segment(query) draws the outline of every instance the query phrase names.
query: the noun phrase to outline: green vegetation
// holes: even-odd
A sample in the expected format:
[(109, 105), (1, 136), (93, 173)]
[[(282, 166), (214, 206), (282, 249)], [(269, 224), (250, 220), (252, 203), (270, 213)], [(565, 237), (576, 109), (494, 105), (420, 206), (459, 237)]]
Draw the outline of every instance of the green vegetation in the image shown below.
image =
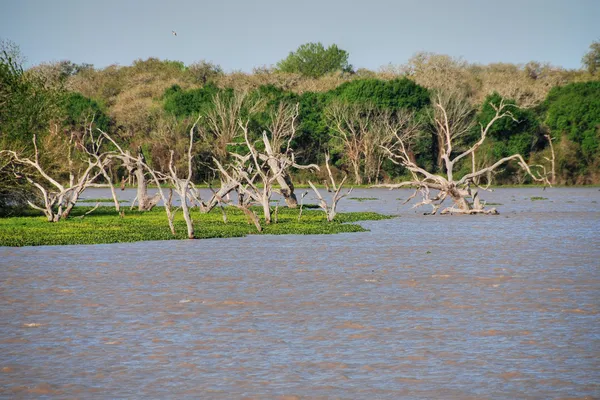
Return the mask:
[(334, 44), (326, 48), (320, 43), (307, 43), (302, 45), (294, 52), (290, 52), (287, 58), (277, 63), (277, 67), (279, 71), (287, 73), (296, 73), (313, 78), (317, 78), (336, 71), (347, 72), (352, 72), (352, 67), (348, 62), (349, 53), (339, 48)]
[(590, 46), (589, 52), (584, 55), (582, 59), (582, 63), (584, 67), (591, 74), (596, 74), (600, 68), (600, 41), (594, 41)]
[[(534, 62), (523, 65), (501, 64), (475, 65), (440, 54), (418, 53), (404, 65), (383, 67), (380, 71), (352, 70), (347, 52), (334, 45), (326, 47), (319, 43), (306, 43), (272, 68), (258, 68), (251, 74), (235, 72), (225, 73), (219, 65), (201, 61), (188, 65), (176, 60), (147, 59), (135, 61), (131, 66), (111, 66), (100, 69), (67, 61), (40, 64), (27, 70), (23, 68), (23, 58), (17, 44), (0, 40), (0, 208), (26, 204), (27, 199), (42, 204), (38, 192), (27, 179), (32, 175), (49, 188), (32, 166), (21, 165), (15, 170), (14, 159), (8, 151), (16, 151), (21, 158), (34, 156), (33, 136), (39, 149), (39, 163), (61, 184), (69, 180), (69, 174), (86, 168), (88, 151), (100, 153), (115, 149), (106, 141), (99, 147), (84, 138), (86, 132), (100, 128), (132, 154), (142, 154), (147, 163), (164, 174), (174, 150), (174, 167), (184, 172), (189, 128), (200, 112), (203, 116), (193, 146), (193, 183), (219, 182), (214, 173), (213, 156), (226, 165), (231, 159), (231, 149), (243, 154), (238, 126), (239, 119), (248, 117), (252, 141), (274, 123), (274, 113), (281, 104), (298, 104), (298, 115), (294, 118), (295, 134), (291, 144), (297, 163), (323, 165), (325, 153), (329, 153), (334, 177), (339, 181), (347, 174), (355, 182), (377, 183), (400, 181), (411, 176), (406, 169), (391, 162), (380, 148), (391, 140), (377, 119), (387, 112), (388, 122), (401, 111), (410, 110), (415, 120), (428, 122), (432, 111), (430, 96), (440, 90), (465, 93), (471, 115), (484, 125), (494, 116), (494, 107), (501, 99), (513, 105), (511, 109), (514, 119), (505, 118), (495, 123), (486, 140), (477, 151), (475, 163), (484, 166), (510, 154), (520, 153), (529, 165), (543, 165), (548, 172), (555, 165), (555, 184), (600, 184), (600, 75), (598, 71), (599, 42), (592, 43), (580, 70), (565, 70)], [(411, 145), (409, 155), (420, 166), (434, 173), (445, 174), (440, 151), (430, 123), (424, 123)], [(510, 162), (492, 177), (496, 185), (528, 184), (532, 181)], [(290, 169), (291, 179), (297, 188), (309, 180), (319, 184), (325, 177), (324, 172)], [(105, 167), (115, 183), (129, 177), (130, 169), (115, 160)], [(478, 126), (462, 135), (452, 153), (458, 153), (478, 140)], [(215, 110), (217, 97), (226, 110), (220, 115), (221, 127), (211, 127), (206, 117)], [(455, 179), (471, 171), (471, 157), (465, 157), (455, 168)], [(231, 112), (240, 93), (246, 94), (237, 114)], [(340, 133), (338, 123), (345, 118), (346, 132)], [(332, 118), (332, 111), (336, 106), (340, 119)], [(102, 174), (97, 182), (106, 183), (107, 177)], [(346, 141), (340, 136), (352, 132)]]
[[(47, 223), (44, 217), (35, 216), (28, 210), (24, 216), (0, 218), (0, 246), (27, 246), (52, 245), (92, 244), (157, 240), (186, 239), (185, 223), (180, 213), (175, 217), (176, 237), (172, 236), (167, 226), (164, 210), (158, 207), (149, 212), (125, 211), (125, 215), (122, 219), (111, 207), (100, 207), (87, 216), (81, 217), (93, 207), (80, 207), (73, 209), (72, 218), (53, 224)], [(370, 212), (362, 212), (338, 214), (333, 223), (327, 223), (325, 215), (321, 210), (305, 209), (299, 222), (297, 209), (279, 208), (277, 224), (263, 225), (263, 234), (328, 234), (366, 231), (361, 226), (349, 223), (364, 220), (374, 220), (387, 219), (392, 217)], [(226, 207), (227, 223), (223, 222), (221, 213), (215, 210), (207, 214), (193, 213), (196, 238), (241, 237), (250, 234), (258, 234), (254, 226), (248, 223), (246, 218), (240, 210), (232, 207)]]
[(365, 201), (378, 200), (378, 198), (370, 197), (350, 197), (347, 199), (354, 200), (361, 202)]
[[(94, 198), (90, 199), (86, 198), (80, 198), (81, 203), (82, 202), (91, 203), (112, 203), (115, 201), (111, 198)], [(130, 201), (128, 200), (118, 200), (120, 204), (121, 203), (127, 203)]]
[(548, 200), (548, 198), (538, 196), (534, 196), (529, 199), (532, 201), (537, 201)]
[(366, 104), (385, 109), (396, 109), (403, 108), (419, 110), (428, 105), (430, 93), (425, 88), (406, 78), (387, 80), (375, 79), (359, 79), (344, 83), (331, 92), (341, 102), (366, 105)]
[(545, 118), (545, 123), (550, 130), (553, 138), (557, 141), (558, 169), (572, 182), (577, 182), (581, 177), (597, 174), (600, 169), (600, 81), (575, 83), (554, 88), (550, 91), (543, 107)]

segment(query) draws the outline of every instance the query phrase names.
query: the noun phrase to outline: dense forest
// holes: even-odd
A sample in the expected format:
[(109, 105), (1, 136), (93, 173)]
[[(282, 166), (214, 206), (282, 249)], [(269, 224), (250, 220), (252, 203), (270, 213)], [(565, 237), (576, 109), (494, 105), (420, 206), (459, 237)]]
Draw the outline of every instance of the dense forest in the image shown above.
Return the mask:
[[(489, 123), (500, 100), (513, 107), (509, 117), (494, 123), (484, 144), (479, 147), (477, 159), (465, 159), (454, 173), (465, 175), (475, 162), (485, 165), (518, 152), (530, 165), (541, 166), (550, 183), (559, 184), (600, 184), (600, 42), (593, 43), (582, 59), (582, 70), (568, 70), (535, 62), (519, 65), (501, 63), (486, 65), (473, 64), (444, 55), (418, 53), (404, 65), (383, 67), (378, 71), (355, 69), (348, 63), (350, 54), (334, 45), (326, 48), (318, 42), (303, 45), (274, 66), (257, 68), (251, 73), (235, 72), (225, 73), (219, 65), (204, 61), (185, 66), (182, 62), (152, 58), (136, 61), (130, 66), (112, 66), (101, 68), (64, 61), (38, 65), (25, 70), (18, 46), (3, 40), (0, 54), (0, 150), (0, 186), (3, 198), (27, 198), (33, 184), (16, 165), (10, 154), (36, 158), (57, 181), (73, 179), (69, 172), (75, 162), (82, 169), (94, 143), (83, 139), (104, 132), (123, 148), (143, 154), (147, 163), (159, 171), (166, 171), (173, 157), (176, 165), (183, 166), (189, 140), (188, 132), (196, 119), (199, 134), (194, 137), (192, 180), (197, 183), (213, 181), (217, 178), (215, 160), (225, 163), (234, 151), (243, 152), (241, 117), (247, 120), (250, 134), (257, 140), (263, 131), (273, 133), (284, 105), (296, 109), (287, 128), (294, 130), (289, 145), (298, 164), (323, 164), (327, 153), (337, 176), (348, 175), (353, 184), (373, 184), (403, 181), (410, 173), (403, 166), (392, 162), (385, 151), (394, 139), (381, 128), (383, 119), (398, 110), (410, 111), (413, 118), (420, 121), (419, 132), (409, 150), (411, 159), (428, 171), (444, 174), (439, 141), (434, 134), (432, 96), (439, 92), (451, 93), (463, 99), (469, 121), (456, 149), (467, 148), (478, 140), (480, 127)], [(509, 163), (486, 178), (496, 184), (523, 184), (532, 182), (522, 170)], [(325, 179), (323, 171), (291, 169), (295, 182)], [(107, 173), (116, 181), (128, 179), (126, 167), (107, 164)]]

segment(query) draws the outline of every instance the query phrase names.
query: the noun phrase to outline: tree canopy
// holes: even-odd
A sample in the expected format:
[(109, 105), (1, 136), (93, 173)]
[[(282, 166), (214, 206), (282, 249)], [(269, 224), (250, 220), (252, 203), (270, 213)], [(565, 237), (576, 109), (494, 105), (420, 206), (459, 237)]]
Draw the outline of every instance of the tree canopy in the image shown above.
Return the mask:
[(319, 42), (317, 43), (307, 43), (302, 45), (294, 52), (290, 52), (289, 56), (277, 63), (277, 69), (282, 72), (291, 73), (298, 73), (308, 77), (315, 78), (337, 71), (348, 72), (352, 71), (352, 66), (348, 63), (349, 53), (339, 48), (334, 44), (326, 48)]
[(588, 161), (596, 154), (600, 146), (600, 81), (569, 84), (561, 87), (556, 87), (551, 90), (544, 105), (547, 111), (545, 122), (555, 136), (565, 133), (568, 139), (581, 146), (581, 152)]
[(595, 74), (600, 68), (600, 41), (594, 41), (590, 46), (590, 50), (583, 56), (582, 61), (583, 66), (585, 67), (590, 74)]
[(332, 92), (341, 100), (351, 103), (369, 103), (377, 107), (386, 108), (403, 108), (420, 109), (429, 104), (429, 92), (423, 87), (418, 85), (413, 81), (405, 78), (386, 81), (379, 79), (359, 79), (344, 83)]

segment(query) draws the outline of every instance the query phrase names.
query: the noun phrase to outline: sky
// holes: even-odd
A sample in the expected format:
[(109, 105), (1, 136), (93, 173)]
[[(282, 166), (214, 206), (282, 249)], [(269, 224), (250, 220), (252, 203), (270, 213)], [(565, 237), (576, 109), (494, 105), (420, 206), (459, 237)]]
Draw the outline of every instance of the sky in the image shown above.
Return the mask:
[(459, 57), (469, 62), (485, 64), (496, 62), (524, 63), (534, 60), (570, 69), (581, 68), (581, 59), (593, 41), (600, 41), (600, 0), (357, 0), (142, 0), (0, 0), (0, 38), (16, 43), (27, 60), (26, 67), (46, 62), (69, 60), (76, 63), (89, 63), (100, 69), (112, 64), (129, 65), (136, 59), (156, 58), (182, 61), (187, 65), (204, 59), (220, 65), (227, 72), (240, 70), (250, 73), (254, 67), (272, 66), (304, 43), (321, 42), (326, 46), (334, 44), (350, 53), (349, 61), (354, 67), (378, 70), (381, 66), (405, 64), (416, 52), (425, 51)]

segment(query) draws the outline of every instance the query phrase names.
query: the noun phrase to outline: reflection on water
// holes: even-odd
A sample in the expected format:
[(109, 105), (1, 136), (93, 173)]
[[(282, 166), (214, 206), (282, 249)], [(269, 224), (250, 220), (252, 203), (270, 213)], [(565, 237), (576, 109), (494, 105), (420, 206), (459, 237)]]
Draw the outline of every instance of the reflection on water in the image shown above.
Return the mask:
[[(281, 396), (355, 398), (579, 398), (600, 396), (599, 327), (600, 192), (596, 189), (503, 189), (484, 197), (491, 202), (502, 203), (500, 216), (421, 216), (396, 199), (409, 197), (409, 191), (356, 190), (353, 195), (379, 199), (361, 202), (347, 199), (339, 205), (345, 210), (371, 210), (402, 215), (394, 220), (364, 222), (371, 232), (323, 236), (252, 236), (244, 238), (103, 245), (0, 249), (0, 397), (167, 398), (277, 398)], [(531, 196), (543, 196), (549, 200), (531, 201)]]

